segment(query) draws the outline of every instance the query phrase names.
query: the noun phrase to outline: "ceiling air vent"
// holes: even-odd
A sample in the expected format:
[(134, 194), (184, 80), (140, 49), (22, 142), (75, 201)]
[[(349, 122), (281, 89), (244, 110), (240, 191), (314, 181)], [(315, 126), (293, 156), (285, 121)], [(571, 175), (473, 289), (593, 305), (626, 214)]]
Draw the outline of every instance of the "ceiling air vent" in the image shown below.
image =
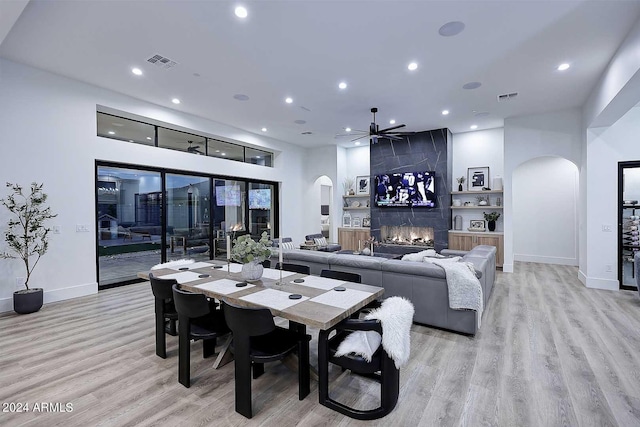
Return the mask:
[(305, 132), (300, 133), (303, 135), (310, 135), (313, 133), (309, 131), (305, 131)]
[(157, 54), (147, 59), (147, 63), (148, 62), (155, 65), (160, 68), (167, 69), (174, 67), (178, 63), (174, 61), (162, 56), (158, 54)]
[(499, 95), (497, 97), (498, 102), (504, 102), (512, 100), (518, 96), (518, 92), (514, 92), (512, 93), (511, 93)]

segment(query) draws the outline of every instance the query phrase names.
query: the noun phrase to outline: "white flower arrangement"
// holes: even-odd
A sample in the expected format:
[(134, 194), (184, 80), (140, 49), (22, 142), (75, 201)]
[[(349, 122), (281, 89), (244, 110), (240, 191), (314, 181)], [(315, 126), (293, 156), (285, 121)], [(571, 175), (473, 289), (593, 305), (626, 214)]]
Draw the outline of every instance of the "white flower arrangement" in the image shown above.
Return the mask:
[(250, 235), (244, 235), (233, 240), (234, 245), (231, 251), (231, 259), (244, 264), (254, 261), (260, 263), (271, 257), (271, 241), (269, 240), (267, 232), (265, 231), (257, 242), (252, 239)]

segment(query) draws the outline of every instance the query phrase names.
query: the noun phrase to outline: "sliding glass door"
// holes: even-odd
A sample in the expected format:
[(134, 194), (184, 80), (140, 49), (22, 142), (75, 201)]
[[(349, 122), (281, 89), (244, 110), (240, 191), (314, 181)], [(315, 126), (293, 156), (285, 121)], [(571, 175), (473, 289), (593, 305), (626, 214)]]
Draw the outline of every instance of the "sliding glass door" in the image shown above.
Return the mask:
[(161, 174), (157, 172), (135, 169), (99, 166), (97, 170), (96, 187), (96, 197), (99, 285), (103, 287), (112, 284), (136, 279), (137, 273), (148, 269), (161, 261), (162, 227), (162, 214), (163, 204), (161, 186)]

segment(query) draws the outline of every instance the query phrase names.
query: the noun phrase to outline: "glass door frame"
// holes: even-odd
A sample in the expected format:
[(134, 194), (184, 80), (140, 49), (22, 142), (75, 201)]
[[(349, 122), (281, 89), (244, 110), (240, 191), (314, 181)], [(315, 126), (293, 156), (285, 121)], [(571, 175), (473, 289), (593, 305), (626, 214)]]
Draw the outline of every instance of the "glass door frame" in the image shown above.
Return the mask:
[[(141, 171), (159, 173), (161, 181), (161, 190), (163, 197), (161, 209), (161, 262), (166, 262), (168, 245), (167, 236), (167, 201), (166, 174), (172, 174), (202, 177), (207, 177), (209, 181), (209, 199), (210, 203), (209, 210), (212, 215), (213, 209), (215, 180), (228, 180), (241, 181), (246, 183), (245, 187), (247, 200), (244, 207), (244, 228), (249, 231), (250, 223), (248, 196), (249, 183), (265, 184), (273, 186), (273, 213), (274, 223), (271, 227), (273, 239), (278, 237), (280, 232), (279, 227), (279, 199), (279, 183), (265, 180), (212, 174), (200, 172), (158, 167), (147, 165), (133, 164), (99, 160), (95, 160), (94, 169), (94, 189), (98, 188), (98, 171), (100, 167), (108, 167), (140, 170)], [(99, 290), (145, 281), (143, 279), (133, 279), (111, 284), (100, 286), (99, 244), (99, 232), (96, 226), (95, 241), (96, 280)], [(209, 247), (213, 249), (213, 233), (214, 221), (209, 222)], [(98, 206), (98, 193), (94, 190), (94, 220), (97, 220)], [(210, 259), (213, 259), (215, 255), (214, 251), (210, 250)]]
[[(624, 284), (623, 279), (623, 270), (624, 266), (623, 255), (623, 233), (624, 217), (623, 219), (624, 211), (623, 205), (624, 197), (624, 170), (630, 168), (640, 168), (640, 161), (624, 161), (622, 162), (618, 162), (618, 236), (618, 249), (617, 254), (619, 290), (636, 290), (636, 286), (629, 286)], [(640, 209), (640, 203), (637, 208)], [(635, 270), (635, 265), (633, 267)]]

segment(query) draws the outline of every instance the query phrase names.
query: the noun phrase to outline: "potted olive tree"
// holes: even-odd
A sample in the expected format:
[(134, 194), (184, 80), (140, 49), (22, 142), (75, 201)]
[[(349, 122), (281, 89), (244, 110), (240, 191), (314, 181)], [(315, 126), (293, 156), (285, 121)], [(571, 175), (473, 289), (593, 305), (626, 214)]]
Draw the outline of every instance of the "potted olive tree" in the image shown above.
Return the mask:
[(12, 191), (5, 199), (0, 199), (0, 203), (11, 213), (8, 223), (8, 227), (4, 234), (9, 251), (0, 252), (0, 258), (10, 259), (21, 259), (25, 265), (26, 275), (24, 285), (25, 289), (14, 292), (13, 297), (15, 311), (20, 314), (32, 313), (37, 311), (43, 306), (43, 288), (29, 288), (29, 280), (34, 269), (43, 255), (47, 252), (50, 229), (44, 226), (46, 221), (57, 216), (51, 213), (50, 207), (45, 206), (48, 197), (42, 190), (43, 184), (31, 183), (29, 194), (23, 193), (23, 188), (18, 184), (6, 183), (6, 187)]

